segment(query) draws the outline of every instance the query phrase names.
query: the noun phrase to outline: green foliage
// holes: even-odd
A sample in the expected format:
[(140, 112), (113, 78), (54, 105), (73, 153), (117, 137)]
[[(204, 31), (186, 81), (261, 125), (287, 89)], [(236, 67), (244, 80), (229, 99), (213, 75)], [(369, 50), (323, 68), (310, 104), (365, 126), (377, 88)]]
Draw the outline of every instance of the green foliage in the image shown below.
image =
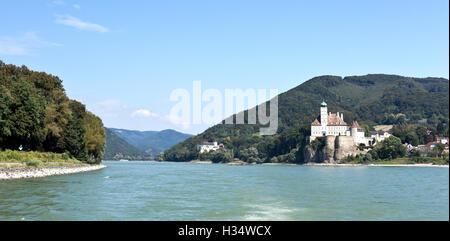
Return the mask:
[(221, 148), (217, 150), (213, 152), (212, 151), (212, 156), (211, 161), (214, 163), (225, 163), (230, 162), (234, 160), (233, 156), (232, 151), (224, 148)]
[(441, 143), (437, 143), (433, 149), (432, 150), (430, 154), (431, 156), (436, 157), (441, 157), (443, 156), (443, 152), (445, 148), (445, 145)]
[(310, 145), (313, 150), (315, 151), (321, 149), (325, 146), (326, 142), (326, 139), (322, 137), (317, 137), (315, 140), (311, 141)]
[(362, 155), (349, 155), (345, 157), (340, 161), (343, 163), (345, 163), (360, 164), (364, 163), (364, 156)]
[(372, 129), (374, 128), (367, 124), (361, 124), (360, 127), (364, 130), (365, 136), (365, 137), (369, 137), (370, 131), (374, 130)]
[(239, 156), (238, 154), (240, 160), (251, 163), (260, 163), (261, 161), (259, 154), (258, 149), (254, 147), (251, 147), (244, 149), (239, 152)]
[(103, 124), (99, 118), (86, 111), (84, 105), (67, 97), (61, 81), (58, 77), (41, 72), (30, 71), (25, 66), (19, 67), (12, 65), (7, 65), (0, 61), (0, 148), (16, 150), (21, 145), (27, 150), (49, 151), (59, 153), (67, 152), (70, 156), (89, 163), (97, 163), (101, 161), (105, 142)]
[(84, 121), (83, 125), (86, 131), (84, 136), (86, 143), (86, 161), (89, 163), (100, 163), (104, 153), (106, 138), (105, 129), (103, 128), (103, 124), (100, 118), (96, 116), (90, 112), (87, 112)]
[(297, 148), (294, 148), (288, 153), (280, 155), (276, 157), (275, 156), (277, 162), (282, 163), (291, 163), (300, 162), (303, 160), (297, 157), (299, 153)]
[(26, 162), (27, 167), (28, 166), (37, 167), (42, 164), (41, 163), (41, 162), (36, 160), (30, 160)]
[(389, 114), (385, 114), (384, 121), (383, 119), (383, 124), (389, 125), (394, 124), (404, 124), (406, 120), (406, 118), (405, 114), (400, 113), (396, 114), (392, 114), (393, 113)]
[[(106, 146), (104, 155), (102, 159), (109, 160), (117, 160), (121, 159), (136, 160), (144, 160), (153, 158), (148, 154), (138, 149), (127, 142), (120, 137), (109, 128), (105, 128), (106, 134)], [(161, 160), (162, 154), (158, 156)]]
[(435, 165), (448, 165), (449, 163), (449, 161), (448, 156), (445, 158), (441, 158), (423, 157), (415, 157), (411, 158), (411, 162), (414, 163), (431, 163)]
[(69, 164), (82, 164), (79, 160), (72, 158), (69, 153), (61, 153), (63, 154), (47, 152), (29, 151), (6, 150), (4, 151), (0, 151), (0, 163), (24, 163), (32, 166), (35, 164), (29, 164), (29, 162), (37, 162), (41, 165), (46, 165), (58, 163)]
[(429, 142), (433, 141), (435, 137), (431, 134), (436, 131), (430, 126), (428, 126), (413, 124), (403, 124), (401, 125), (394, 125), (392, 130), (394, 135), (400, 138), (403, 144), (404, 143), (408, 143), (414, 146), (427, 144)]
[(391, 160), (399, 157), (403, 157), (405, 156), (407, 151), (406, 147), (402, 145), (400, 138), (393, 136), (391, 136), (380, 142), (376, 144), (374, 148), (370, 151), (369, 152), (371, 155), (383, 160)]

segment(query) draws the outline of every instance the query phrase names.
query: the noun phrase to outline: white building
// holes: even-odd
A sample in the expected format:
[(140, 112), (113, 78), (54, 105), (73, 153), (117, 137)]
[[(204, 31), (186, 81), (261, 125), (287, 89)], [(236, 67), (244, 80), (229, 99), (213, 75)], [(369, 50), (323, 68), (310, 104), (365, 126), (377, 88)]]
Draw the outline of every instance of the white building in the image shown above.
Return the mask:
[(204, 142), (200, 144), (197, 146), (197, 150), (201, 153), (212, 151), (218, 150), (220, 147), (216, 141), (212, 142)]
[(441, 143), (445, 145), (448, 143), (448, 137), (438, 137), (437, 136), (436, 141)]
[(344, 119), (343, 113), (338, 112), (335, 114), (328, 112), (326, 103), (322, 101), (320, 109), (320, 121), (316, 118), (311, 124), (311, 134), (310, 141), (313, 141), (316, 137), (333, 136), (352, 136), (354, 141), (356, 145), (363, 144), (367, 145), (372, 145), (379, 141), (383, 140), (391, 134), (388, 133), (384, 134), (380, 136), (378, 135), (374, 137), (366, 137), (363, 129), (359, 125), (357, 121), (353, 121), (351, 126), (348, 126)]
[(374, 140), (374, 144), (376, 142), (380, 142), (384, 140), (390, 136), (391, 136), (391, 134), (387, 132), (381, 131), (371, 131), (370, 134), (370, 138), (371, 138)]

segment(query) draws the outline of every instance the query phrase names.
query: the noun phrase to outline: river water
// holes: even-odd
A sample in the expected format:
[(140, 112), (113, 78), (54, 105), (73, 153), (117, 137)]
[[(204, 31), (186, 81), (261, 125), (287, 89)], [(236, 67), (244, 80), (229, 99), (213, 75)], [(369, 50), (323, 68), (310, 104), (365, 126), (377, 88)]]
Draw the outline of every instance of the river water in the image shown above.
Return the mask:
[(34, 179), (0, 181), (0, 220), (449, 220), (449, 169), (433, 167), (329, 167), (307, 166), (230, 166), (219, 164), (168, 163), (152, 162), (104, 162), (108, 167), (101, 170), (83, 173)]

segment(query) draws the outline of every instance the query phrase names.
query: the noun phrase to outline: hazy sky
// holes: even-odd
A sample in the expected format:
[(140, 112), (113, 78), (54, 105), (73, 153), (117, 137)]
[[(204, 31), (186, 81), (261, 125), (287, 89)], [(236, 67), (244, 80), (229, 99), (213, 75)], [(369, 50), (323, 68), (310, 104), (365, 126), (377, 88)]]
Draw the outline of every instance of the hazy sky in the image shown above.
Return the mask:
[(191, 91), (193, 80), (202, 80), (202, 88), (216, 88), (222, 91), (226, 88), (278, 88), (281, 93), (315, 76), (329, 74), (342, 76), (381, 73), (420, 77), (449, 77), (449, 0), (433, 1), (299, 1), (248, 1), (215, 0), (199, 1), (190, 0), (176, 1), (125, 1), (13, 0), (9, 1), (1, 0), (0, 29), (0, 59), (8, 64), (27, 65), (30, 69), (47, 72), (60, 77), (70, 98), (79, 100), (86, 104), (88, 109), (100, 116), (107, 127), (147, 130), (159, 130), (170, 128), (193, 134), (199, 133), (208, 126), (203, 124), (186, 126), (173, 125), (166, 116), (175, 103), (169, 101), (170, 92), (178, 87)]

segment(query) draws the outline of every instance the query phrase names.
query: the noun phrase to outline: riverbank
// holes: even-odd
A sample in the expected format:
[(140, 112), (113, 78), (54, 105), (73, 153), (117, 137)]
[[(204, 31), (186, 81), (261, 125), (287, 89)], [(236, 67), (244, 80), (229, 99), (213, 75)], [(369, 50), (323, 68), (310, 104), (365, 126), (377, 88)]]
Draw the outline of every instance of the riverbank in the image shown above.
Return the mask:
[(214, 162), (210, 161), (203, 161), (197, 160), (193, 160), (188, 162), (188, 163), (192, 163), (207, 164), (211, 164)]
[(307, 163), (303, 165), (312, 166), (323, 166), (342, 167), (349, 167), (368, 166), (387, 167), (444, 167), (448, 168), (450, 166), (448, 165), (435, 165), (431, 163), (426, 163), (406, 164), (378, 164), (374, 163), (368, 164), (359, 164), (343, 163), (339, 164), (327, 163)]
[(83, 164), (81, 165), (54, 166), (38, 167), (0, 167), (0, 180), (24, 179), (25, 178), (34, 178), (50, 176), (69, 174), (84, 172), (97, 170), (102, 169), (107, 166), (99, 164), (93, 165)]
[[(234, 162), (222, 163), (220, 164), (226, 164), (230, 166), (256, 165), (280, 166), (296, 166), (300, 165), (309, 166), (318, 166), (341, 167), (360, 167), (367, 166), (390, 167), (443, 167), (448, 169), (449, 165), (438, 165), (431, 163), (421, 163), (403, 164), (395, 163), (391, 164), (387, 163), (370, 163), (366, 164), (346, 163), (311, 163), (313, 162), (301, 164), (291, 163), (263, 163), (259, 164), (253, 163), (249, 163), (241, 161), (232, 161)], [(210, 161), (206, 161), (195, 160), (187, 162), (190, 163), (213, 164), (215, 164)]]

